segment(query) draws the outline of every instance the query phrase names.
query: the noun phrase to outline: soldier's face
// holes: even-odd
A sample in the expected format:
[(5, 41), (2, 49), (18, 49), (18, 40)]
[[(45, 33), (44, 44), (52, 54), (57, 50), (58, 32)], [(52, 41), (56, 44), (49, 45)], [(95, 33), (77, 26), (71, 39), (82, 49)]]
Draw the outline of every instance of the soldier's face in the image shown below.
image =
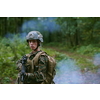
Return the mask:
[(38, 44), (37, 41), (38, 40), (29, 40), (28, 43), (29, 43), (29, 47), (33, 50), (35, 50), (36, 49)]

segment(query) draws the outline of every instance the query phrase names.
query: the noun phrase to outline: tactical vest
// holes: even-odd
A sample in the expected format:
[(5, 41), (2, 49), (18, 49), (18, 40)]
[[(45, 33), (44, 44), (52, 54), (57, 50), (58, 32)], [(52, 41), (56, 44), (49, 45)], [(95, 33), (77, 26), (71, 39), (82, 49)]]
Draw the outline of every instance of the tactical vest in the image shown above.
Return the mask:
[(47, 56), (48, 60), (47, 69), (46, 76), (45, 83), (42, 84), (48, 83), (46, 84), (52, 84), (53, 83), (53, 79), (56, 73), (55, 70), (56, 62), (54, 58), (46, 54), (48, 53), (41, 51), (37, 53), (34, 58), (30, 60), (29, 57), (32, 55), (30, 54), (26, 54), (27, 58), (28, 57), (27, 61), (29, 66), (30, 65), (32, 68), (31, 72), (33, 73), (34, 71), (34, 67), (37, 66), (38, 66), (38, 61), (40, 56), (43, 55)]

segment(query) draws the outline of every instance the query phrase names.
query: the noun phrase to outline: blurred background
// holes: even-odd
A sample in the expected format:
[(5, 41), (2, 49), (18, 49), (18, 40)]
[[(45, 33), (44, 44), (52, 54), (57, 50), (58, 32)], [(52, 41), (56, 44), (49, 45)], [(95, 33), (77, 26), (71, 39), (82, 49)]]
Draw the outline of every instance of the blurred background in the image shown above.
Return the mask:
[(16, 80), (17, 77), (16, 62), (19, 59), (24, 55), (31, 52), (25, 40), (25, 36), (26, 36), (28, 32), (35, 30), (40, 31), (42, 34), (44, 38), (44, 42), (41, 49), (47, 52), (47, 53), (55, 58), (57, 62), (57, 64), (56, 68), (57, 74), (55, 78), (55, 82), (59, 84), (67, 84), (88, 83), (100, 83), (100, 78), (99, 80), (100, 75), (99, 68), (100, 62), (99, 64), (100, 58), (100, 17), (0, 17), (0, 68), (0, 83), (3, 84), (14, 84)]

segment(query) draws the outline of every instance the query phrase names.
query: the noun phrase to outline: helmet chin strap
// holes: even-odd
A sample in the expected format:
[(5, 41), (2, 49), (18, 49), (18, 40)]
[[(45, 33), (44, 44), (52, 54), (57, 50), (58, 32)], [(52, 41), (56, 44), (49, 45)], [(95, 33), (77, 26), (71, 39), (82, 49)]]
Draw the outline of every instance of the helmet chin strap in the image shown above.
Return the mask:
[(36, 51), (40, 45), (39, 41), (37, 41), (37, 45), (36, 49), (33, 50)]
[(38, 45), (35, 50), (34, 48), (34, 52), (35, 51), (38, 49)]

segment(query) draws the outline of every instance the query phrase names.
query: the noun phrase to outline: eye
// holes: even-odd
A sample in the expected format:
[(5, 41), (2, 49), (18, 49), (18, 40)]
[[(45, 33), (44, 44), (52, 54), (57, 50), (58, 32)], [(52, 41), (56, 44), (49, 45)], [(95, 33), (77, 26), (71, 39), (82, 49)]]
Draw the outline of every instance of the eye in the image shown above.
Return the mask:
[(33, 41), (29, 40), (29, 44), (30, 43)]

